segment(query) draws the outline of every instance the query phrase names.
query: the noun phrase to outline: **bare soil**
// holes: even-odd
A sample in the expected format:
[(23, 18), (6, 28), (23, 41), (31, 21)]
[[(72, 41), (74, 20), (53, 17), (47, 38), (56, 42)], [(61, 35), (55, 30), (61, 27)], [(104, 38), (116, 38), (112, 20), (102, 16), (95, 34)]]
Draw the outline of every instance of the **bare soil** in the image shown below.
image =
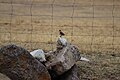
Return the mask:
[(80, 80), (120, 80), (120, 54), (117, 54), (113, 53), (115, 54), (111, 54), (105, 53), (107, 54), (97, 53), (93, 53), (89, 54), (82, 54), (82, 56), (87, 55), (84, 57), (86, 57), (92, 61), (88, 63), (89, 62), (82, 62), (82, 61), (77, 63), (78, 65), (79, 70)]

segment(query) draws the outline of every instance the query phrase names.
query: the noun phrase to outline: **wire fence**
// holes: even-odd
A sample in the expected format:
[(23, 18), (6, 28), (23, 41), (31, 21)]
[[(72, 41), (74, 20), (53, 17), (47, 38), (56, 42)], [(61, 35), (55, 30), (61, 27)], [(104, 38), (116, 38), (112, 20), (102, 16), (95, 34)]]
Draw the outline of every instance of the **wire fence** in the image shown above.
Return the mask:
[(84, 52), (97, 52), (108, 53), (119, 52), (120, 46), (120, 40), (119, 42), (120, 36), (120, 7), (120, 1), (118, 0), (64, 0), (14, 0), (0, 0), (0, 46), (12, 43), (23, 46), (29, 50), (40, 48), (47, 50), (51, 50), (55, 49), (56, 43), (56, 41), (59, 35), (59, 29), (60, 29), (64, 32), (65, 32), (66, 36), (65, 36), (69, 42), (78, 46), (79, 46), (80, 50)]

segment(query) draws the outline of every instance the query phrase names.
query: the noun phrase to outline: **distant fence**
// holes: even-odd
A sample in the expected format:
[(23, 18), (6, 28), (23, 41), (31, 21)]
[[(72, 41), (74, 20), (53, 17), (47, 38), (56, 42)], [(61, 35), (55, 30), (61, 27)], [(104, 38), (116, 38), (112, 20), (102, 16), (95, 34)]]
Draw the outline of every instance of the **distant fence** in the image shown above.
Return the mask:
[(69, 42), (76, 45), (84, 52), (100, 52), (104, 53), (119, 52), (120, 48), (120, 0), (0, 0), (0, 45), (6, 45), (12, 43), (19, 45), (28, 49), (29, 50), (40, 48), (47, 50), (52, 50), (54, 49), (56, 45), (56, 41), (59, 35), (59, 29), (61, 29), (66, 35), (65, 37), (67, 38)]

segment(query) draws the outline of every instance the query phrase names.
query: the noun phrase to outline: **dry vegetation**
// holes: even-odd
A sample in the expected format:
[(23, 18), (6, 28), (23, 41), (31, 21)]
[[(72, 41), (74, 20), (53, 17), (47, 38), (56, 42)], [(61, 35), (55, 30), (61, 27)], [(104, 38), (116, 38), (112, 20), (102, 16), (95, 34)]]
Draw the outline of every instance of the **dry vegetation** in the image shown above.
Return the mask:
[[(71, 42), (76, 45), (80, 47), (81, 50), (87, 51), (91, 51), (90, 46), (91, 42), (92, 44), (93, 51), (103, 51), (112, 51), (113, 45), (115, 46), (113, 47), (119, 51), (120, 47), (120, 40), (119, 42), (120, 36), (120, 8), (120, 1), (118, 0), (114, 0), (114, 6), (113, 5), (113, 0), (75, 0), (74, 13), (73, 12), (73, 0), (67, 0), (63, 1), (59, 0), (55, 0), (53, 8), (53, 14), (52, 11), (52, 0), (34, 0), (32, 7), (33, 8), (30, 8), (32, 1), (33, 0), (13, 0), (13, 4), (11, 7), (11, 4), (9, 0), (3, 1), (5, 0), (0, 0), (0, 45), (4, 45), (9, 43), (10, 42), (20, 45), (30, 50), (31, 49), (41, 48), (44, 49), (50, 50), (52, 49), (51, 44), (55, 42), (58, 36), (58, 30), (61, 29), (66, 35), (65, 37)], [(114, 37), (114, 42), (113, 39), (113, 35)], [(13, 5), (13, 9), (12, 11), (12, 7)], [(53, 16), (53, 20), (52, 18), (51, 16)], [(53, 44), (53, 48), (55, 45)], [(113, 8), (113, 6), (114, 7), (114, 11)], [(12, 12), (12, 17), (11, 15)]]
[(82, 80), (120, 80), (120, 54), (113, 54), (105, 53), (107, 54), (99, 53), (88, 53), (90, 54), (83, 54), (83, 56), (86, 55), (86, 57), (87, 57), (92, 61), (89, 63), (83, 62), (79, 62), (77, 63), (79, 68), (79, 72), (80, 78)]

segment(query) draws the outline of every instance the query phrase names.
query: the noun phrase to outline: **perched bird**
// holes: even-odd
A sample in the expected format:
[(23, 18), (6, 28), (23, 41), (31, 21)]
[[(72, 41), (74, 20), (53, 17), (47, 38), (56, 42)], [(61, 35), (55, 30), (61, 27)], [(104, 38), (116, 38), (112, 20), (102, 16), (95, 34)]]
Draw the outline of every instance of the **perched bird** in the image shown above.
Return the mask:
[(60, 37), (64, 36), (65, 35), (60, 29), (59, 31)]

